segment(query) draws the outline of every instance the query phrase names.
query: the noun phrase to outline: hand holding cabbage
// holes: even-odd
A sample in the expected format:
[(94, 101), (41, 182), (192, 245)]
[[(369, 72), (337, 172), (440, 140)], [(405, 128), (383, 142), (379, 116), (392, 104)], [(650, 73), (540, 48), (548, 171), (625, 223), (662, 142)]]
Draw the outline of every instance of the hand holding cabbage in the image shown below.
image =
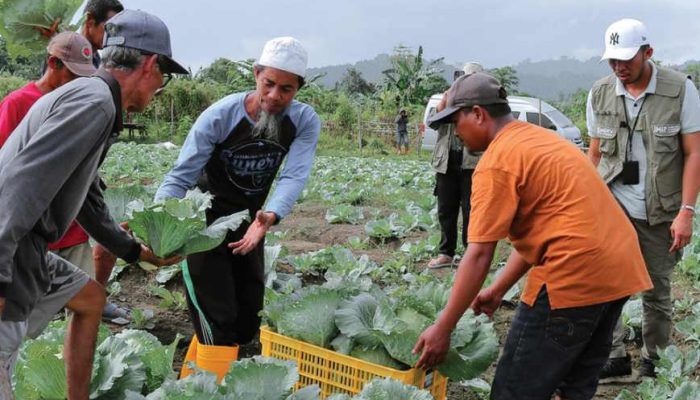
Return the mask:
[(229, 230), (234, 231), (245, 221), (249, 219), (247, 210), (219, 218), (207, 226), (205, 211), (211, 206), (212, 195), (196, 189), (187, 192), (186, 196), (182, 199), (170, 198), (146, 207), (140, 199), (129, 204), (129, 227), (136, 236), (152, 249), (152, 254), (159, 258), (183, 257), (191, 254), (209, 250), (217, 246), (223, 242)]

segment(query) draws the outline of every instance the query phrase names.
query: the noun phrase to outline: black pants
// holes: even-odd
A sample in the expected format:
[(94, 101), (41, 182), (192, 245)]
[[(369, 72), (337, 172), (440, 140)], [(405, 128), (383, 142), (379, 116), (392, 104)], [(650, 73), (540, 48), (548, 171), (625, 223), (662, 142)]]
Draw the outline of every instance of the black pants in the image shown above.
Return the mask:
[(532, 308), (524, 303), (520, 303), (507, 338), (502, 355), (498, 363), (492, 387), (491, 399), (528, 400), (549, 400), (555, 392), (559, 392), (562, 397), (568, 400), (588, 400), (594, 396), (597, 388), (599, 373), (607, 360), (611, 349), (613, 330), (627, 297), (609, 302), (588, 306), (551, 310), (546, 288), (542, 288)]
[[(187, 259), (197, 301), (204, 314), (212, 332), (214, 345), (229, 346), (236, 344), (246, 344), (254, 338), (259, 329), (261, 318), (257, 315), (263, 306), (264, 292), (264, 240), (251, 252), (243, 256), (231, 254), (231, 250), (227, 246), (230, 242), (239, 240), (246, 232), (249, 224), (244, 224), (236, 232), (230, 233), (221, 245), (210, 251), (190, 255)], [(188, 293), (187, 299), (191, 317), (200, 343), (205, 344), (200, 318)]]
[[(437, 196), (438, 212), (438, 218), (441, 230), (441, 237), (439, 249), (439, 253), (452, 257), (454, 256), (457, 244), (458, 222), (459, 214), (461, 208), (463, 224), (461, 237), (462, 243), (466, 248), (467, 242), (467, 236), (469, 220), (469, 215), (471, 207), (470, 202), (473, 169), (461, 169), (461, 155), (458, 159), (459, 163), (449, 163), (448, 168), (445, 174), (437, 173), (436, 180), (435, 195)], [(451, 155), (450, 159), (457, 158)]]

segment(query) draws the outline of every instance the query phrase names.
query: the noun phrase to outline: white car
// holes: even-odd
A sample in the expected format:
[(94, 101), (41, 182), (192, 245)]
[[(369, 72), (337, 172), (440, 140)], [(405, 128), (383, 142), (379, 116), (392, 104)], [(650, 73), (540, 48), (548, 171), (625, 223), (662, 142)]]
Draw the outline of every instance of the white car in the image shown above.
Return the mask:
[[(584, 144), (580, 131), (569, 118), (551, 105), (537, 98), (517, 96), (509, 96), (508, 101), (513, 115), (516, 119), (532, 123), (555, 131), (564, 138), (570, 141), (578, 147), (584, 149)], [(437, 105), (441, 100), (444, 94), (436, 94), (431, 97), (426, 108), (424, 113), (423, 122), (420, 127), (423, 136), (421, 149), (433, 152), (437, 137), (437, 132), (429, 127), (426, 123), (429, 117), (435, 113)]]

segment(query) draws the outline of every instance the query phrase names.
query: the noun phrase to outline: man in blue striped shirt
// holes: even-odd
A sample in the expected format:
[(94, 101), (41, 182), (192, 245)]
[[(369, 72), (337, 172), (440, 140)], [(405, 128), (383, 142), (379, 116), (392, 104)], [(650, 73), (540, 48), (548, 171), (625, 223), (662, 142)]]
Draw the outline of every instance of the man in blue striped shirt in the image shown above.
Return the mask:
[[(185, 278), (191, 280), (188, 302), (196, 333), (186, 356), (186, 361), (194, 361), (198, 367), (218, 374), (220, 379), (227, 372), (230, 362), (237, 359), (237, 346), (251, 341), (259, 328), (264, 292), (264, 237), (269, 228), (288, 215), (303, 188), (311, 170), (320, 130), (320, 120), (313, 107), (292, 99), (303, 85), (308, 53), (297, 40), (287, 36), (268, 41), (254, 68), (256, 87), (254, 91), (227, 96), (210, 107), (198, 118), (187, 137), (175, 166), (167, 175), (156, 195), (156, 200), (172, 197), (182, 197), (195, 186), (214, 195), (212, 207), (207, 214), (208, 224), (221, 216), (248, 209), (253, 221), (230, 233), (224, 244), (210, 251), (188, 256)], [(275, 177), (285, 158), (286, 162), (270, 199), (266, 201)], [(185, 362), (182, 373), (183, 377), (191, 372)]]

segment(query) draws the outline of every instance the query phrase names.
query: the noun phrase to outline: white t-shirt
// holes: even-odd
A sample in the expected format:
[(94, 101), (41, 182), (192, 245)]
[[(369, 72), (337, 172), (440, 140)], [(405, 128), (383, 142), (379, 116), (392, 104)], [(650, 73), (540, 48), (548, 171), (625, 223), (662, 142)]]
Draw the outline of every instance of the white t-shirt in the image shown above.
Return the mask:
[[(645, 178), (647, 170), (647, 161), (646, 152), (641, 133), (637, 128), (632, 136), (632, 145), (631, 160), (639, 161), (640, 182), (636, 185), (625, 185), (619, 180), (612, 181), (611, 188), (614, 195), (634, 219), (647, 220), (645, 196)], [(700, 95), (691, 80), (686, 80), (685, 94), (682, 105), (681, 116), (681, 134), (688, 134), (700, 132)], [(646, 90), (637, 98), (629, 94), (620, 80), (616, 78), (616, 96), (624, 96), (628, 115), (630, 128), (634, 125), (644, 98), (648, 94), (655, 94), (657, 82), (657, 67), (650, 61), (653, 70), (651, 79)], [(598, 137), (593, 128), (595, 124), (595, 118), (592, 105), (591, 92), (589, 92), (586, 111), (587, 125), (590, 137), (594, 138)], [(649, 106), (645, 104), (644, 109)]]

